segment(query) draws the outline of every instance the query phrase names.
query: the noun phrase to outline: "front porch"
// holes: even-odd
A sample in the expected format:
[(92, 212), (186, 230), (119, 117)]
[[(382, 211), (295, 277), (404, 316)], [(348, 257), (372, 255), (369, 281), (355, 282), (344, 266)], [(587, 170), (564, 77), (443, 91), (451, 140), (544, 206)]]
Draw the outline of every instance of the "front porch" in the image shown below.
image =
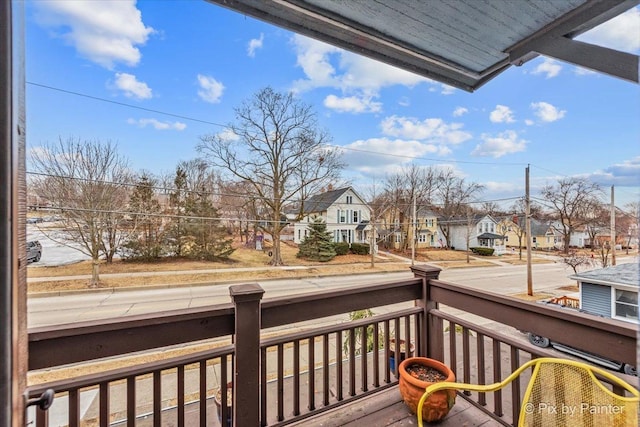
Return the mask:
[[(226, 420), (235, 408), (234, 426), (270, 426), (301, 425), (350, 426), (416, 425), (416, 419), (399, 399), (396, 373), (388, 355), (400, 353), (399, 339), (415, 343), (415, 353), (443, 361), (454, 370), (459, 381), (481, 383), (497, 382), (530, 358), (553, 354), (529, 344), (517, 330), (526, 330), (613, 359), (635, 365), (636, 331), (633, 325), (483, 292), (438, 280), (439, 269), (416, 265), (413, 279), (351, 287), (318, 293), (263, 299), (261, 287), (256, 284), (231, 286), (230, 291), (233, 303), (154, 315), (132, 316), (126, 320), (77, 323), (29, 330), (29, 368), (32, 373), (62, 366), (72, 366), (196, 343), (206, 343), (206, 350), (95, 372), (29, 387), (29, 396), (35, 398), (49, 388), (57, 393), (50, 411), (32, 410), (30, 418), (36, 425), (163, 426), (219, 425), (213, 394), (222, 387), (220, 417)], [(501, 392), (459, 394), (453, 411), (441, 425), (512, 425), (519, 415), (519, 403), (526, 384), (526, 377)], [(371, 308), (376, 315), (349, 322), (347, 313)], [(237, 384), (227, 398), (226, 386)]]

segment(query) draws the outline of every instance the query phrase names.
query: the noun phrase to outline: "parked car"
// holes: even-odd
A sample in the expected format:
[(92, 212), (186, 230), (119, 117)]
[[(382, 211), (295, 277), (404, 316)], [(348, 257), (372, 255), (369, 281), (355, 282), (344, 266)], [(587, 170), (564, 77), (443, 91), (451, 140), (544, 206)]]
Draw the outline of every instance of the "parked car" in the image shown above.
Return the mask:
[(42, 247), (39, 241), (35, 240), (33, 241), (28, 241), (26, 246), (27, 250), (27, 263), (33, 262), (37, 262), (41, 259), (42, 251)]

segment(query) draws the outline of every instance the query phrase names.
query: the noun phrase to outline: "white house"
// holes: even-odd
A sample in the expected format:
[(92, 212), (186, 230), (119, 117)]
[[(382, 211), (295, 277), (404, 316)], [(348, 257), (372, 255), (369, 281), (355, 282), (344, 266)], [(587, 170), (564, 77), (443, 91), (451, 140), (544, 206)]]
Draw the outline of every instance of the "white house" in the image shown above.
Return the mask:
[(348, 187), (327, 191), (313, 196), (304, 202), (303, 209), (303, 218), (299, 221), (294, 223), (294, 243), (300, 243), (309, 232), (308, 224), (314, 221), (314, 218), (321, 217), (327, 225), (327, 231), (332, 232), (334, 242), (363, 243), (369, 243), (371, 228), (370, 224), (371, 210), (364, 200), (358, 195), (352, 187)]
[[(442, 234), (448, 235), (448, 240), (449, 246), (457, 250), (464, 250), (475, 247), (489, 247), (495, 250), (494, 255), (502, 254), (506, 251), (504, 243), (505, 236), (498, 234), (498, 221), (489, 215), (476, 215), (471, 217), (459, 217), (448, 220), (442, 219), (438, 219), (438, 226)], [(469, 243), (467, 247), (467, 238)]]

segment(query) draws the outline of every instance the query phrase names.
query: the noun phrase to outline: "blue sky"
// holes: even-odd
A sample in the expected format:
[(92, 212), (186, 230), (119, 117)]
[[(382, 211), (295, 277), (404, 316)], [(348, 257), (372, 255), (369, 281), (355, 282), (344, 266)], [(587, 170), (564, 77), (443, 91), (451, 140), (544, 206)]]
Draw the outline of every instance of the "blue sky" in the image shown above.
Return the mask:
[[(115, 142), (134, 170), (158, 173), (173, 171), (178, 161), (197, 158), (196, 146), (201, 135), (225, 132), (224, 125), (233, 120), (233, 108), (267, 85), (279, 91), (294, 90), (301, 99), (314, 107), (321, 125), (332, 135), (334, 145), (345, 147), (345, 179), (361, 189), (412, 163), (452, 168), (460, 175), (487, 188), (478, 200), (495, 200), (523, 196), (525, 167), (531, 165), (531, 192), (569, 176), (587, 177), (607, 189), (615, 184), (617, 205), (640, 199), (640, 86), (543, 57), (508, 70), (472, 94), (445, 86), (202, 1), (25, 1), (28, 150), (67, 137)], [(640, 8), (636, 8), (580, 37), (583, 41), (640, 54)]]

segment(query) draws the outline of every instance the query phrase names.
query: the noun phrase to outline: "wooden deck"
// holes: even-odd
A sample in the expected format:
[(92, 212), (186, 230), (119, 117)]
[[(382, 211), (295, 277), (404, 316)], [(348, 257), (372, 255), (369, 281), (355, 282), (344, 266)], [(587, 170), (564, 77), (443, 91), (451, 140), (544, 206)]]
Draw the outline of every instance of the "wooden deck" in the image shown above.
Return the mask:
[[(376, 393), (371, 396), (352, 403), (290, 425), (297, 426), (338, 427), (345, 426), (354, 427), (417, 426), (417, 417), (412, 414), (402, 400), (397, 388), (393, 387), (387, 390)], [(494, 427), (504, 426), (479, 409), (472, 405), (463, 398), (458, 396), (455, 404), (450, 413), (439, 423), (424, 423), (425, 426), (454, 427), (471, 427), (475, 426)]]

